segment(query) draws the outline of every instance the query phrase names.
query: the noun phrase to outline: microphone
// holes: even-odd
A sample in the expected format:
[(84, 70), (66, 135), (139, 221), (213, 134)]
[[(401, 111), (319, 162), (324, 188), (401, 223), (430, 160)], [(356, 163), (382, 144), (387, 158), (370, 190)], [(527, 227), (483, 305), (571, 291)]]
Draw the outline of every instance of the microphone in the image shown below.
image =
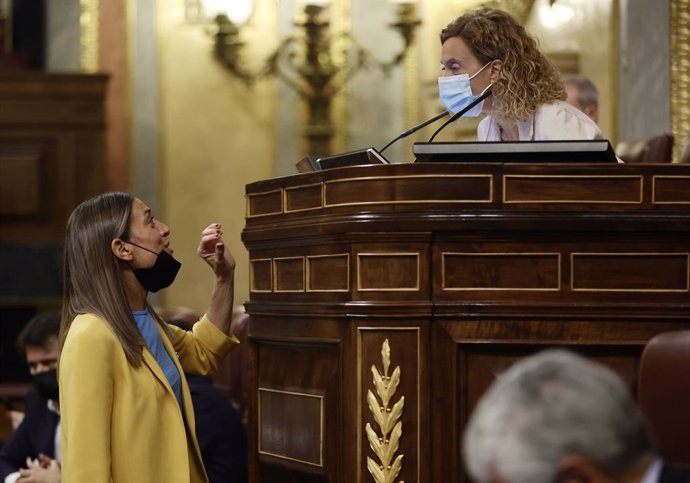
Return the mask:
[(467, 106), (450, 117), (446, 122), (441, 125), (433, 135), (429, 138), (428, 143), (431, 143), (440, 131), (444, 129), (447, 125), (456, 120), (462, 116), (472, 108), (485, 99), (491, 95), (491, 89), (489, 88)]
[(406, 137), (421, 129), (430, 124), (448, 115), (448, 111), (443, 111), (437, 115), (406, 131), (401, 134), (395, 138), (383, 147), (378, 153), (382, 153), (391, 145), (397, 141)]

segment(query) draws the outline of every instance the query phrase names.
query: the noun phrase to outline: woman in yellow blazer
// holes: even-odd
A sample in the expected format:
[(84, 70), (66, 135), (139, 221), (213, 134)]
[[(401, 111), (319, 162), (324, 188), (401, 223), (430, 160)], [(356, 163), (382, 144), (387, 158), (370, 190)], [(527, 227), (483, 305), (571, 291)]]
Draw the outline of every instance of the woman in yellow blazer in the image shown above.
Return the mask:
[(224, 245), (220, 225), (213, 224), (203, 230), (198, 252), (213, 270), (215, 282), (208, 312), (189, 332), (163, 323), (147, 303), (147, 294), (171, 285), (181, 265), (172, 256), (169, 227), (154, 218), (150, 210), (142, 201), (128, 193), (107, 193), (86, 201), (76, 208), (68, 220), (65, 244), (64, 297), (60, 344), (59, 380), (62, 435), (62, 481), (73, 483), (201, 483), (208, 482), (195, 434), (192, 402), (184, 373), (208, 374), (216, 369), (219, 362), (238, 341), (230, 335), (235, 261)]

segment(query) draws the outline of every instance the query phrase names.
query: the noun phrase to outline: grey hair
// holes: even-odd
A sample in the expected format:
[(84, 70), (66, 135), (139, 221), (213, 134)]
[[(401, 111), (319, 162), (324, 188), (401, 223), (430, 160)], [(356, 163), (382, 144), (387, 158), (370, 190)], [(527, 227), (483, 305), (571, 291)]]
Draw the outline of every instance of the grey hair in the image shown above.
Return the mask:
[(609, 475), (618, 475), (631, 467), (646, 455), (655, 451), (643, 419), (625, 383), (613, 372), (607, 368), (564, 350), (547, 350), (517, 363), (500, 376), (478, 403), (465, 431), (463, 449), (466, 465), (471, 476), (478, 482), (489, 482), (492, 475), (498, 475), (508, 483), (550, 483), (557, 480), (559, 463), (565, 456), (578, 455), (597, 465)]
[(581, 75), (565, 75), (563, 79), (564, 84), (572, 84), (576, 86), (578, 90), (577, 102), (584, 108), (593, 105), (598, 106), (599, 98), (599, 94), (597, 88), (589, 78)]

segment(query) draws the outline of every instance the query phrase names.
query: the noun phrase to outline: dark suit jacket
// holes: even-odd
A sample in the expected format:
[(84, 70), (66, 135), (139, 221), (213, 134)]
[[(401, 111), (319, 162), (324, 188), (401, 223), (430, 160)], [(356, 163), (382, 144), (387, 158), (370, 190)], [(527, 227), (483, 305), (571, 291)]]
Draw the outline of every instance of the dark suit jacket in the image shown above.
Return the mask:
[(659, 477), (658, 483), (690, 483), (690, 468), (686, 467), (681, 467), (664, 464), (661, 473)]
[(6, 476), (26, 466), (26, 458), (36, 459), (40, 452), (54, 459), (55, 445), (55, 434), (59, 419), (58, 415), (47, 408), (47, 400), (41, 397), (36, 389), (32, 387), (27, 394), (25, 405), (25, 418), (0, 451), (0, 481), (3, 481)]
[(246, 431), (238, 414), (228, 400), (213, 384), (212, 380), (206, 377), (186, 374), (194, 407), (194, 412), (196, 423), (196, 433), (205, 467), (209, 478), (209, 483), (247, 483), (247, 440)]

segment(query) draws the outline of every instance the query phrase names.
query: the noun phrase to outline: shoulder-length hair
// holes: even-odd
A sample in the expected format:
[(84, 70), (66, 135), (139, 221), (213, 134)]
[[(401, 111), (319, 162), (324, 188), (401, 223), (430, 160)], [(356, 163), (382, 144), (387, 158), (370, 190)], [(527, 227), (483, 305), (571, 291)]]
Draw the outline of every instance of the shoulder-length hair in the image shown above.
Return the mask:
[(482, 65), (495, 60), (502, 61), (501, 77), (492, 88), (492, 111), (499, 118), (508, 121), (525, 120), (534, 114), (539, 105), (565, 99), (566, 95), (559, 73), (553, 64), (539, 51), (536, 40), (511, 16), (503, 11), (495, 9), (479, 9), (456, 18), (440, 34), (441, 44), (451, 37), (461, 37)]
[(101, 317), (110, 328), (122, 344), (128, 362), (137, 368), (142, 364), (144, 341), (133, 318), (125, 290), (121, 267), (122, 261), (115, 256), (110, 246), (114, 238), (128, 239), (133, 197), (131, 193), (117, 192), (109, 192), (92, 198), (80, 204), (72, 213), (67, 223), (64, 252), (64, 267), (63, 279), (64, 291), (59, 346), (61, 352), (73, 320), (79, 314), (91, 313)]

